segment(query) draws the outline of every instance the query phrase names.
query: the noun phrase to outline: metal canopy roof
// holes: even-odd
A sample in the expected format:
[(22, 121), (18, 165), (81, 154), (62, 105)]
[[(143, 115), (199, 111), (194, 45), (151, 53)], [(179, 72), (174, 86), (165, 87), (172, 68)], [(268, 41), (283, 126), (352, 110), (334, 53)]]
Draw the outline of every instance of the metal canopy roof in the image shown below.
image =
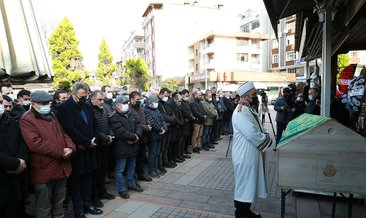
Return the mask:
[[(302, 51), (300, 55), (308, 60), (312, 60), (321, 57), (322, 41), (322, 24), (319, 20), (318, 12), (322, 10), (322, 6), (327, 4), (327, 6), (332, 8), (333, 13), (332, 30), (332, 55), (338, 53), (346, 53), (351, 50), (366, 50), (366, 0), (288, 0), (263, 0), (273, 28), (277, 38), (277, 27), (279, 20), (288, 16), (296, 14), (296, 31), (295, 38), (297, 51)], [(304, 40), (303, 45), (303, 49), (301, 46), (301, 40)], [(306, 28), (304, 32), (302, 30)]]

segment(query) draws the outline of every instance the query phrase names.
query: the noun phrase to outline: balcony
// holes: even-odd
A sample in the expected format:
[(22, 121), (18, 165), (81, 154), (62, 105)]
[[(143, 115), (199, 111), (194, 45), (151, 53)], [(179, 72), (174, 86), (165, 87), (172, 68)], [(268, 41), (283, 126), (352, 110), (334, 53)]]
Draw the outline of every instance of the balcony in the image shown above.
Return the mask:
[(214, 54), (215, 50), (215, 45), (213, 44), (209, 44), (207, 47), (202, 50), (202, 54)]

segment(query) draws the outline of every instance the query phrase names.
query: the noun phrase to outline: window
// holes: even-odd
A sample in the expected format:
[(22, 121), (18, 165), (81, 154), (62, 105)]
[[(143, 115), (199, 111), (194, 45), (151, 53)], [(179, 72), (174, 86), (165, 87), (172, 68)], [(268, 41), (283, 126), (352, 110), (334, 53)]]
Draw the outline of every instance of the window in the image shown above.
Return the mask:
[(252, 39), (252, 47), (259, 48), (260, 48), (260, 41), (258, 40)]
[(288, 23), (287, 22), (286, 27), (287, 31), (290, 32), (290, 30), (293, 34), (295, 31), (295, 21), (293, 21)]
[(199, 50), (195, 49), (195, 55), (198, 56), (198, 51)]
[(293, 45), (295, 42), (295, 38), (294, 34), (290, 34), (292, 35), (286, 36), (286, 46), (291, 45)]
[(272, 39), (272, 49), (278, 48), (278, 43), (277, 39)]
[(237, 61), (240, 62), (248, 62), (248, 54), (246, 53), (238, 53), (237, 56)]
[(198, 70), (198, 64), (195, 64), (195, 68), (197, 72)]
[(288, 51), (290, 52), (286, 52), (286, 61), (291, 61), (295, 59), (296, 59), (296, 53), (293, 51)]
[(259, 27), (260, 25), (260, 24), (259, 20), (256, 20), (252, 22), (252, 30)]
[(278, 63), (278, 54), (274, 54), (273, 56), (272, 54), (272, 63)]
[(240, 28), (241, 32), (245, 32), (249, 33), (250, 31), (250, 23), (248, 24), (242, 25)]
[(248, 44), (249, 40), (245, 38), (237, 38), (237, 46), (248, 46), (249, 42)]
[(260, 55), (258, 54), (252, 54), (251, 59), (251, 63), (254, 64), (260, 64)]

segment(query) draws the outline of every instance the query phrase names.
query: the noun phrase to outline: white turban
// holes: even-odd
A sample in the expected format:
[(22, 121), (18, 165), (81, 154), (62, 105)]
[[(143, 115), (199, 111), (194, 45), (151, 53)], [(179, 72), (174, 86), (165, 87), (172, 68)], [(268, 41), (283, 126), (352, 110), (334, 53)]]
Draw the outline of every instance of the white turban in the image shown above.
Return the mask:
[(246, 93), (252, 89), (256, 88), (254, 87), (254, 83), (252, 82), (248, 82), (244, 84), (243, 84), (238, 88), (236, 92), (240, 97), (244, 95)]

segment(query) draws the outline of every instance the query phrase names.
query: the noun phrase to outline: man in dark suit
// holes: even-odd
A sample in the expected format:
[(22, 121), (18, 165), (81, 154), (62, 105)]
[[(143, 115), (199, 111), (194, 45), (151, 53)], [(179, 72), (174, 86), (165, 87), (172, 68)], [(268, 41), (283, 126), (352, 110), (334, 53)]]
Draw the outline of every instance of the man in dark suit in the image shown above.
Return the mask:
[(96, 147), (98, 138), (96, 138), (98, 134), (97, 125), (93, 112), (93, 110), (90, 105), (86, 104), (86, 98), (89, 92), (89, 86), (83, 82), (76, 82), (73, 86), (72, 94), (68, 100), (59, 107), (58, 114), (57, 116), (65, 131), (70, 136), (77, 148), (76, 154), (72, 158), (72, 166), (73, 170), (69, 182), (69, 186), (72, 199), (75, 217), (85, 217), (86, 212), (95, 215), (99, 215), (103, 213), (102, 210), (92, 206), (91, 201), (92, 175), (92, 171), (96, 169), (95, 147)]

